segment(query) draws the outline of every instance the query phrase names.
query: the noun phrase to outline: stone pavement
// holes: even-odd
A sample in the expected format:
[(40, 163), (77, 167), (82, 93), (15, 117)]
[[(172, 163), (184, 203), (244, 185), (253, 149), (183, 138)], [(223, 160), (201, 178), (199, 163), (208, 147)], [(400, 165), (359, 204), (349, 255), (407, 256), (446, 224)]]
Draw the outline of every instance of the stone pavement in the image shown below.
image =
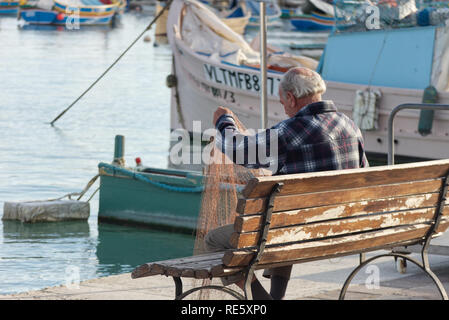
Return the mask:
[[(131, 279), (130, 273), (122, 274), (84, 281), (77, 286), (67, 287), (65, 285), (17, 294), (0, 296), (0, 300), (18, 300), (22, 299), (43, 300), (152, 300), (169, 300), (174, 298), (174, 283), (171, 277), (159, 276), (148, 277), (139, 279)], [(441, 299), (438, 291), (430, 278), (419, 268), (409, 262), (405, 275), (397, 271), (393, 258), (386, 257), (375, 261), (362, 269), (354, 279), (348, 291), (346, 298), (359, 300), (376, 299), (388, 300), (413, 299)], [(306, 299), (333, 300), (338, 299), (339, 292), (347, 276), (358, 263), (359, 255), (298, 264), (294, 266), (290, 283), (287, 290), (286, 299), (291, 300)], [(449, 256), (429, 255), (431, 268), (440, 279), (449, 293)], [(210, 294), (211, 299), (230, 299), (231, 297), (216, 291)], [(260, 269), (256, 273), (264, 286), (269, 289), (269, 280), (262, 278)], [(191, 288), (194, 283), (193, 279), (183, 279), (185, 289)], [(419, 254), (412, 254), (412, 257), (419, 258)], [(373, 254), (367, 254), (368, 258)], [(196, 284), (201, 283), (197, 280)]]

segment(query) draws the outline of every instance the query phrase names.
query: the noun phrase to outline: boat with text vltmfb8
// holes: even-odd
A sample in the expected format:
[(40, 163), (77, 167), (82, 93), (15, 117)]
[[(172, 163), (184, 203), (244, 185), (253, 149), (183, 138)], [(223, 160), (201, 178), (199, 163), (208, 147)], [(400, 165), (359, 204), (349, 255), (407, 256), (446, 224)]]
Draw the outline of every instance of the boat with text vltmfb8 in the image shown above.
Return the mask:
[[(411, 103), (430, 103), (449, 104), (449, 28), (448, 24), (449, 12), (448, 0), (439, 2), (406, 0), (378, 1), (371, 2), (338, 0), (335, 5), (336, 29), (330, 34), (318, 69), (327, 83), (325, 98), (334, 100), (339, 109), (354, 119), (364, 133), (367, 152), (383, 154), (387, 153), (388, 118), (393, 109), (400, 104)], [(435, 159), (449, 157), (449, 112), (445, 110), (432, 111), (404, 110), (396, 115), (395, 136), (395, 151), (397, 155)]]

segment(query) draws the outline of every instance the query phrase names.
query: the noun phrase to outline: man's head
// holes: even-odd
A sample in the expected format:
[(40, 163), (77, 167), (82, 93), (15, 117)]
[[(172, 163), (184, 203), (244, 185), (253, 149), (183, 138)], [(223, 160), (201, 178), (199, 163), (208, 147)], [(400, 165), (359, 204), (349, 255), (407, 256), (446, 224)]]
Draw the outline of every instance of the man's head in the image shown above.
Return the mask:
[(285, 74), (280, 83), (279, 88), (279, 93), (280, 101), (284, 108), (285, 112), (289, 117), (293, 117), (301, 108), (311, 103), (321, 101), (321, 96), (326, 90), (326, 86), (323, 80), (319, 74), (311, 69), (300, 67), (292, 68)]

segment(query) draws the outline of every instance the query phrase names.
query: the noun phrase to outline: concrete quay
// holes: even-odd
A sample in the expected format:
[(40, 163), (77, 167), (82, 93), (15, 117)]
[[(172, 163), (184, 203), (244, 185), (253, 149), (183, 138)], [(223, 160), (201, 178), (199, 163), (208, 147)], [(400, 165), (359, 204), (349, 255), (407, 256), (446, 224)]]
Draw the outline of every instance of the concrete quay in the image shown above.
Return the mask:
[[(174, 283), (171, 277), (161, 276), (155, 276), (138, 279), (131, 279), (130, 272), (125, 274), (116, 275), (83, 281), (77, 286), (74, 284), (68, 287), (64, 285), (33, 291), (9, 295), (1, 295), (0, 300), (170, 300), (174, 298)], [(377, 260), (360, 270), (349, 287), (346, 299), (365, 300), (437, 300), (442, 298), (430, 277), (412, 263), (408, 263), (406, 271), (403, 275), (398, 272), (393, 258), (387, 257)], [(359, 262), (359, 255), (298, 264), (294, 266), (285, 300), (333, 300), (338, 299), (340, 290), (346, 278)], [(449, 293), (449, 257), (441, 255), (429, 255), (431, 269), (438, 276), (445, 288)], [(209, 299), (231, 299), (232, 297), (217, 291), (210, 291)], [(200, 280), (183, 279), (184, 290), (201, 283)], [(256, 274), (265, 288), (269, 289), (269, 280), (262, 277), (260, 269)], [(410, 255), (419, 260), (419, 254)], [(212, 282), (219, 284), (219, 279)], [(367, 258), (374, 255), (370, 253)]]

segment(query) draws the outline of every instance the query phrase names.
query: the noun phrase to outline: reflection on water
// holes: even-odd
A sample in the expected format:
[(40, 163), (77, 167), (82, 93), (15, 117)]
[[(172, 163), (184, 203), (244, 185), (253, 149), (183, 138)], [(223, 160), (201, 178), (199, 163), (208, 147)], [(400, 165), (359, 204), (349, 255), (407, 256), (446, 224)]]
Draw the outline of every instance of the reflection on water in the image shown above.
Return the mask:
[(190, 235), (158, 231), (143, 228), (129, 227), (111, 224), (98, 224), (98, 235), (91, 231), (88, 222), (69, 221), (65, 222), (22, 223), (18, 221), (3, 221), (3, 242), (0, 247), (0, 294), (6, 294), (20, 292), (64, 284), (73, 278), (73, 270), (79, 270), (77, 277), (81, 280), (129, 272), (143, 263), (191, 255), (193, 253), (194, 237)]
[(96, 267), (98, 263), (95, 252), (97, 240), (90, 235), (89, 225), (86, 221), (80, 222), (63, 222), (26, 224), (18, 221), (3, 221), (3, 242), (0, 247), (0, 293), (11, 293), (64, 284), (67, 278), (67, 273), (70, 267), (78, 267), (80, 271), (79, 278), (84, 279), (96, 277)]
[(85, 238), (89, 237), (89, 224), (85, 221), (50, 222), (34, 223), (22, 223), (18, 221), (11, 221), (7, 220), (3, 222), (3, 241), (10, 243), (17, 241), (41, 239), (42, 241), (61, 238)]
[(189, 256), (193, 254), (194, 237), (190, 235), (177, 233), (164, 232), (143, 228), (128, 227), (104, 223), (98, 225), (98, 236), (97, 255), (99, 262), (98, 271), (101, 275), (116, 274), (132, 271), (136, 267), (144, 263), (169, 259), (177, 257)]

